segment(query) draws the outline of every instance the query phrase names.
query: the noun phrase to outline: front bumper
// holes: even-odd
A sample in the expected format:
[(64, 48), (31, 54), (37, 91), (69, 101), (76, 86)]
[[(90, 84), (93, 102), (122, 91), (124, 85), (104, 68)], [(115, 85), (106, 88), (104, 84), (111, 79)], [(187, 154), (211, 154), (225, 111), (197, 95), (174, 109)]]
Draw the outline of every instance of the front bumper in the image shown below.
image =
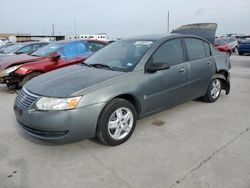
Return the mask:
[(0, 84), (6, 84), (10, 85), (18, 83), (21, 81), (22, 81), (22, 77), (14, 73), (7, 74), (1, 73), (0, 74)]
[(44, 140), (59, 143), (66, 143), (95, 137), (97, 121), (102, 108), (104, 105), (104, 103), (95, 104), (78, 108), (73, 110), (57, 111), (37, 111), (32, 107), (26, 110), (21, 110), (15, 103), (14, 109), (18, 125), (21, 129), (23, 131), (33, 137)]

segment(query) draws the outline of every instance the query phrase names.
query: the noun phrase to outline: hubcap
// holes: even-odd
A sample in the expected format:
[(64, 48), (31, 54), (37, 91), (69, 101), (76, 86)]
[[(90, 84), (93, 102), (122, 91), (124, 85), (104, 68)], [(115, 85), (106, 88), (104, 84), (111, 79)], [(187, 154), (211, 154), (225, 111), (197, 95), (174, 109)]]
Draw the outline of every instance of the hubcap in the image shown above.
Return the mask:
[(116, 140), (118, 140), (122, 139), (128, 135), (131, 130), (134, 121), (132, 112), (127, 108), (122, 107), (113, 112), (109, 120), (108, 127), (108, 132), (111, 137)]
[(221, 88), (221, 82), (217, 79), (216, 79), (212, 82), (211, 95), (213, 99), (215, 99), (219, 96)]

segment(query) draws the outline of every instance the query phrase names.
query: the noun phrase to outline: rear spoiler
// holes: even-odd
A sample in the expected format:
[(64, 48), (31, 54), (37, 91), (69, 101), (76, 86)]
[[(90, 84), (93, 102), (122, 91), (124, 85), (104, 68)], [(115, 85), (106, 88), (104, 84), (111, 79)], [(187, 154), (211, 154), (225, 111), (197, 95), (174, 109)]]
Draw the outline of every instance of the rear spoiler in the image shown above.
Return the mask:
[(214, 44), (216, 31), (217, 27), (217, 24), (215, 23), (194, 23), (196, 24), (192, 24), (184, 25), (172, 31), (171, 33), (183, 34), (194, 35), (204, 38), (213, 44)]

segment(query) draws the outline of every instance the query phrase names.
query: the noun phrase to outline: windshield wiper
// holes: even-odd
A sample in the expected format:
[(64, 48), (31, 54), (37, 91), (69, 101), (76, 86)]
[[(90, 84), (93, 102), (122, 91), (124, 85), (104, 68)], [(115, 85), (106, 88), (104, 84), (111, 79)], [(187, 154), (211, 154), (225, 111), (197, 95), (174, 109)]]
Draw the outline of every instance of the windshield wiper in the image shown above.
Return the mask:
[(93, 67), (93, 66), (84, 62), (81, 62), (81, 64), (86, 66), (89, 67)]
[(114, 70), (114, 69), (107, 65), (103, 64), (97, 64), (99, 63), (95, 64), (91, 64), (92, 66), (96, 68), (101, 67), (106, 68), (110, 70)]
[(37, 57), (41, 57), (38, 55), (37, 55), (30, 53), (32, 54), (28, 54), (28, 55)]

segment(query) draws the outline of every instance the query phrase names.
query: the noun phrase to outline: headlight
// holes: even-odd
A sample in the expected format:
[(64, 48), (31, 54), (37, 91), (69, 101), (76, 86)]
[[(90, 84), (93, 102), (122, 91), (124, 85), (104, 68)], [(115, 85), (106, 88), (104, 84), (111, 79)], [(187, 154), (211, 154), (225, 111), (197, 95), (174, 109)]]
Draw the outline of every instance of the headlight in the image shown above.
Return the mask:
[(22, 64), (20, 65), (16, 65), (8, 68), (0, 72), (0, 77), (4, 77), (7, 76), (12, 72), (16, 70), (22, 66)]
[(76, 108), (79, 101), (80, 101), (81, 97), (63, 98), (58, 98), (42, 97), (36, 103), (36, 105), (37, 109), (46, 111), (49, 110), (65, 110), (74, 109)]
[(20, 65), (16, 65), (9, 68), (5, 69), (5, 72), (8, 74), (16, 70), (22, 66), (22, 64)]

